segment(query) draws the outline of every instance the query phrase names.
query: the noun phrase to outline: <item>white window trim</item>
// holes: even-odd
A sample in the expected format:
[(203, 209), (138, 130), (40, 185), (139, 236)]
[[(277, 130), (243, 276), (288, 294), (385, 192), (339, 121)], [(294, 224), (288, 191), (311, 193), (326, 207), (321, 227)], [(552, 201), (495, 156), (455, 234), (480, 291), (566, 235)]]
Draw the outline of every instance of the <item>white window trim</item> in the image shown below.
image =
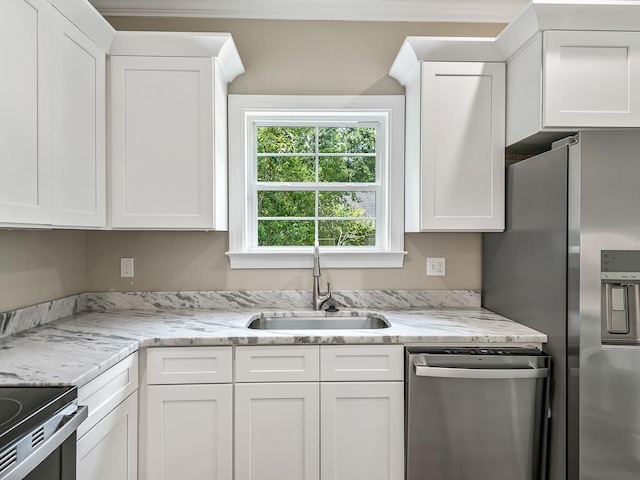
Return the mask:
[(388, 226), (385, 236), (381, 240), (381, 245), (376, 247), (320, 247), (322, 268), (402, 268), (405, 254), (404, 248), (404, 96), (399, 95), (347, 96), (299, 96), (257, 95), (228, 95), (229, 119), (229, 249), (228, 254), (232, 269), (272, 268), (311, 268), (313, 247), (282, 247), (251, 249), (249, 236), (251, 231), (248, 215), (248, 205), (251, 193), (248, 162), (253, 161), (249, 153), (252, 122), (266, 112), (280, 111), (284, 113), (306, 112), (320, 116), (328, 112), (363, 113), (379, 116), (388, 122), (388, 135), (384, 142), (388, 160), (385, 166), (386, 187), (385, 195), (389, 201), (380, 208), (387, 209), (384, 216)]

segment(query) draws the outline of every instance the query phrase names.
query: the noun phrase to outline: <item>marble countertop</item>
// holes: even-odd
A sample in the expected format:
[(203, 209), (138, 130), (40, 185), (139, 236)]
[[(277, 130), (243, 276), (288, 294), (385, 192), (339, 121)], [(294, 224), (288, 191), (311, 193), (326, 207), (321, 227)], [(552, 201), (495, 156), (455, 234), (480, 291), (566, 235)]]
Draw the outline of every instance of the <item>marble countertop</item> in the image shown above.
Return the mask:
[[(546, 342), (546, 335), (481, 308), (462, 308), (402, 310), (366, 310), (383, 316), (392, 324), (389, 328), (374, 330), (318, 330), (276, 331), (252, 330), (245, 327), (251, 318), (261, 312), (277, 315), (293, 315), (291, 311), (285, 312), (274, 309), (210, 310), (176, 310), (170, 311), (132, 310), (80, 313), (0, 339), (0, 385), (83, 385), (130, 354), (144, 347), (163, 346), (302, 344), (377, 344), (381, 343), (422, 344), (512, 343), (534, 345)], [(339, 315), (349, 315), (356, 310), (342, 309)], [(300, 310), (295, 313), (312, 313)]]

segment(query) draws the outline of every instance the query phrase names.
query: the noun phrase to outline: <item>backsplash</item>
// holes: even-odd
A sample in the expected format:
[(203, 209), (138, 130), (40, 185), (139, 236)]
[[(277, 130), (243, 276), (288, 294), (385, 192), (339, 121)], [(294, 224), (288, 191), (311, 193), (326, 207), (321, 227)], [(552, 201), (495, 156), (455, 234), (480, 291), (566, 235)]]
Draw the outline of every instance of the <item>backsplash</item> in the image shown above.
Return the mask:
[[(210, 291), (206, 292), (125, 292), (87, 293), (87, 310), (96, 311), (103, 311), (127, 309), (159, 310), (170, 309), (214, 309), (219, 310), (245, 308), (280, 309), (311, 309), (312, 295), (310, 291)], [(469, 290), (362, 290), (358, 291), (333, 291), (331, 300), (325, 305), (333, 304), (338, 307), (351, 308), (373, 308), (396, 309), (429, 308), (453, 308), (480, 307), (480, 292)]]
[(0, 314), (0, 338), (6, 336), (44, 324), (73, 314), (83, 312), (86, 308), (86, 298), (85, 294), (77, 294), (32, 306), (6, 312)]
[[(125, 292), (83, 293), (16, 310), (0, 313), (0, 338), (20, 332), (67, 316), (85, 311), (141, 310), (181, 310), (185, 309), (204, 310), (271, 309), (310, 309), (312, 297), (310, 291), (203, 291), (201, 292)], [(480, 292), (473, 290), (361, 290), (359, 291), (335, 291), (327, 305), (333, 304), (340, 308), (395, 309), (443, 308), (478, 308), (481, 304)]]

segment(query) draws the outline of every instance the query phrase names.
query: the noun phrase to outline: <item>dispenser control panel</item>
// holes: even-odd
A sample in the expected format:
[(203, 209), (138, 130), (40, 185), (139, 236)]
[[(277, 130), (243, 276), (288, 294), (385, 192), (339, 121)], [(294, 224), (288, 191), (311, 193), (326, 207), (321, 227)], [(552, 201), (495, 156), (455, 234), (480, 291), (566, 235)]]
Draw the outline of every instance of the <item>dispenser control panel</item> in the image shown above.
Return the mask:
[(601, 301), (602, 305), (601, 320), (602, 344), (640, 344), (640, 251), (634, 250), (602, 250), (601, 255)]

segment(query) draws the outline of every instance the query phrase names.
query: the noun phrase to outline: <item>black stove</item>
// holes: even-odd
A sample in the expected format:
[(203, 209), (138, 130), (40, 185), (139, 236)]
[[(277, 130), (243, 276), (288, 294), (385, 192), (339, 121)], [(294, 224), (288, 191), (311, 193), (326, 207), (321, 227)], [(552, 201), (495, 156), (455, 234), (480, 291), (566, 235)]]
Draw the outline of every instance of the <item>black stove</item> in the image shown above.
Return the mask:
[(0, 480), (38, 480), (75, 479), (75, 432), (78, 426), (87, 416), (87, 408), (77, 406), (77, 388), (72, 386), (50, 387), (28, 386), (0, 387)]
[(45, 421), (77, 398), (77, 388), (72, 386), (54, 387), (26, 386), (22, 387), (0, 387), (0, 449), (8, 445), (37, 426)]

